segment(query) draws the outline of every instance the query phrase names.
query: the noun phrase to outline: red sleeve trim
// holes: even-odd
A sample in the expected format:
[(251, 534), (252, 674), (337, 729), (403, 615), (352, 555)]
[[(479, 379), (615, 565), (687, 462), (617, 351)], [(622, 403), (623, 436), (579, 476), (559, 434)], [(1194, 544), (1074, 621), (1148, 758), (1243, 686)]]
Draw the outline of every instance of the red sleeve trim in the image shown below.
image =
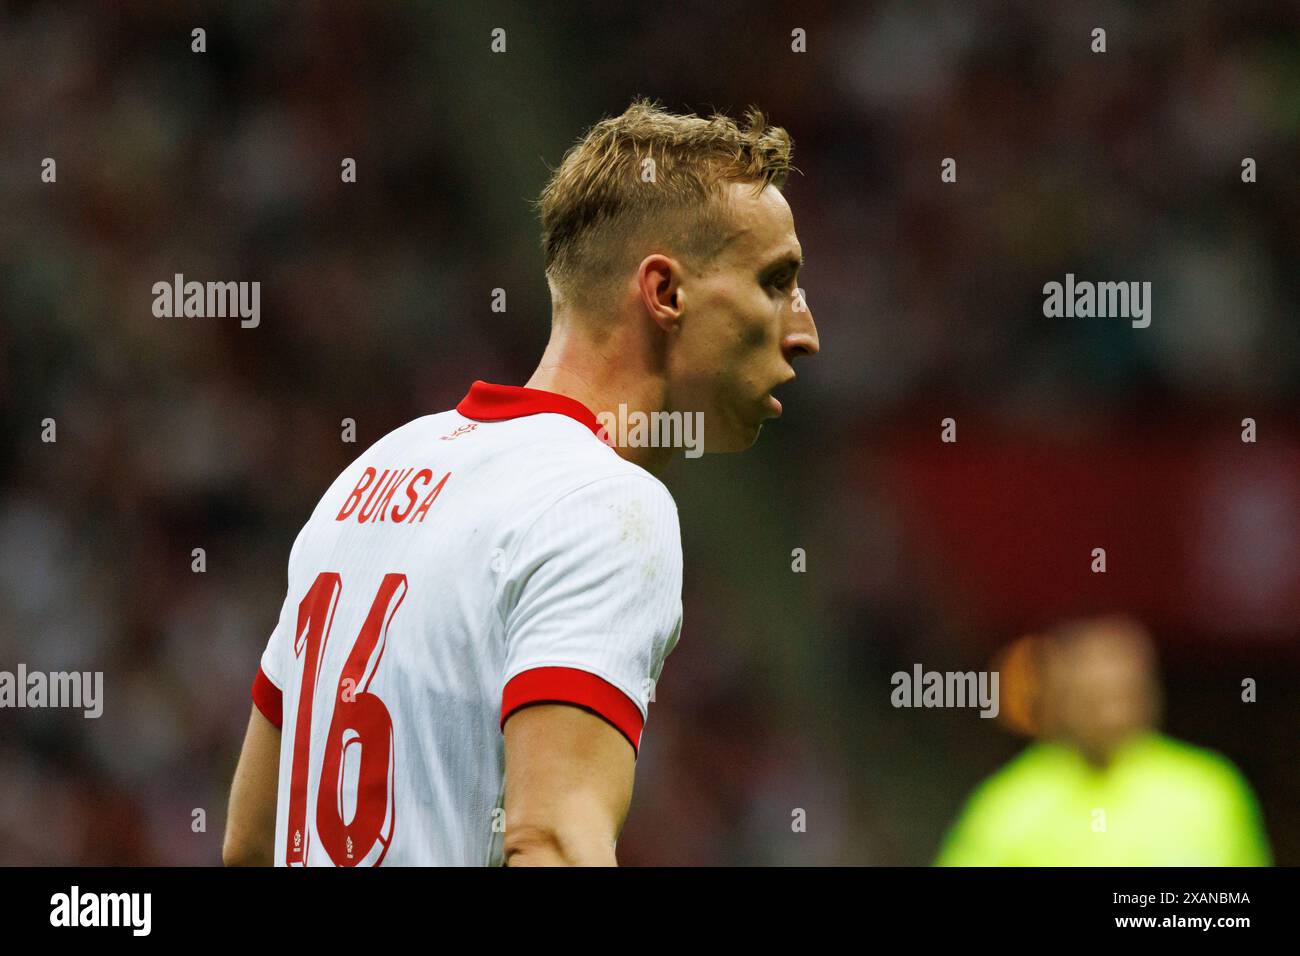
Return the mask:
[(282, 727), (282, 691), (276, 687), (259, 667), (252, 685), (252, 698), (255, 705), (262, 714), (274, 725), (278, 728)]
[(637, 752), (644, 723), (640, 710), (634, 701), (619, 688), (590, 672), (568, 667), (540, 667), (521, 672), (508, 682), (503, 692), (500, 724), (502, 728), (510, 715), (524, 706), (541, 703), (559, 703), (575, 705), (595, 713), (620, 731)]

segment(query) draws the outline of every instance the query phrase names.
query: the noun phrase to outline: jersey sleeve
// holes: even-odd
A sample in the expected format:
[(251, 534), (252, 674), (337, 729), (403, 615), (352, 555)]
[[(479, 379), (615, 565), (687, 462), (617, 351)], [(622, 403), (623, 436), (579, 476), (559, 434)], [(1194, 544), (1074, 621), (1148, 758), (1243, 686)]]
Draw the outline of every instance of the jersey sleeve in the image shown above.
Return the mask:
[(279, 664), (281, 651), (288, 639), (283, 635), (283, 617), (271, 634), (254, 677), (251, 692), (254, 704), (267, 720), (278, 728), (282, 726), (283, 670)]
[[(287, 594), (277, 623), (268, 640), (252, 683), (251, 694), (254, 705), (277, 728), (282, 726), (282, 693), (285, 680), (289, 672), (293, 654), (294, 629), (296, 625), (296, 609), (292, 594)], [(292, 569), (305, 528), (299, 535), (291, 549), (289, 562), (290, 572), (288, 580), (292, 581)]]
[(614, 725), (637, 750), (656, 680), (680, 633), (682, 558), (676, 506), (666, 489), (652, 476), (621, 475), (595, 480), (565, 495), (545, 509), (524, 532), (513, 556), (507, 555), (501, 594), (505, 641), (501, 726), (518, 709), (536, 703), (566, 703), (585, 708)]

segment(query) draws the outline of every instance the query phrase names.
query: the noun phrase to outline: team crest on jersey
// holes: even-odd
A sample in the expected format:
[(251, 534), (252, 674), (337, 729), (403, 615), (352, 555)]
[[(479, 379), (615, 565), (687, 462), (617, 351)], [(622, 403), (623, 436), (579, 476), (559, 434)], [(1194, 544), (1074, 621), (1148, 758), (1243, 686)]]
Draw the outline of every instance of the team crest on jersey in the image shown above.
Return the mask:
[(447, 441), (453, 440), (458, 437), (474, 430), (478, 427), (478, 422), (461, 425), (448, 435), (441, 436), (440, 440)]

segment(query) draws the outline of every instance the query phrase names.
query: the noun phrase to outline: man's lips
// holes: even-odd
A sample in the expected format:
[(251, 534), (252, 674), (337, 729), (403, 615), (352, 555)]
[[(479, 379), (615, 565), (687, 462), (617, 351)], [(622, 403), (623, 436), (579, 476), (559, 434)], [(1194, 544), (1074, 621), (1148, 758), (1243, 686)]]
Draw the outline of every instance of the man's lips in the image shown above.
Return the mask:
[[(765, 399), (765, 404), (773, 411), (775, 416), (781, 416), (783, 405), (770, 390)], [(780, 388), (795, 380), (793, 373), (790, 377), (777, 384), (774, 388)]]

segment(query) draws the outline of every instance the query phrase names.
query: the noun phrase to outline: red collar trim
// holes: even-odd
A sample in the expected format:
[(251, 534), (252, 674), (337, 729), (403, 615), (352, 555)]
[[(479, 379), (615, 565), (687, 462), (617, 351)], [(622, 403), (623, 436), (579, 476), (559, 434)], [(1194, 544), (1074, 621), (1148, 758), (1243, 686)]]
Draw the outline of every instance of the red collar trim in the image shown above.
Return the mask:
[(464, 417), (482, 421), (496, 421), (547, 413), (565, 415), (581, 423), (599, 437), (603, 430), (596, 417), (585, 405), (573, 398), (548, 391), (523, 387), (492, 384), (477, 379), (455, 409)]

